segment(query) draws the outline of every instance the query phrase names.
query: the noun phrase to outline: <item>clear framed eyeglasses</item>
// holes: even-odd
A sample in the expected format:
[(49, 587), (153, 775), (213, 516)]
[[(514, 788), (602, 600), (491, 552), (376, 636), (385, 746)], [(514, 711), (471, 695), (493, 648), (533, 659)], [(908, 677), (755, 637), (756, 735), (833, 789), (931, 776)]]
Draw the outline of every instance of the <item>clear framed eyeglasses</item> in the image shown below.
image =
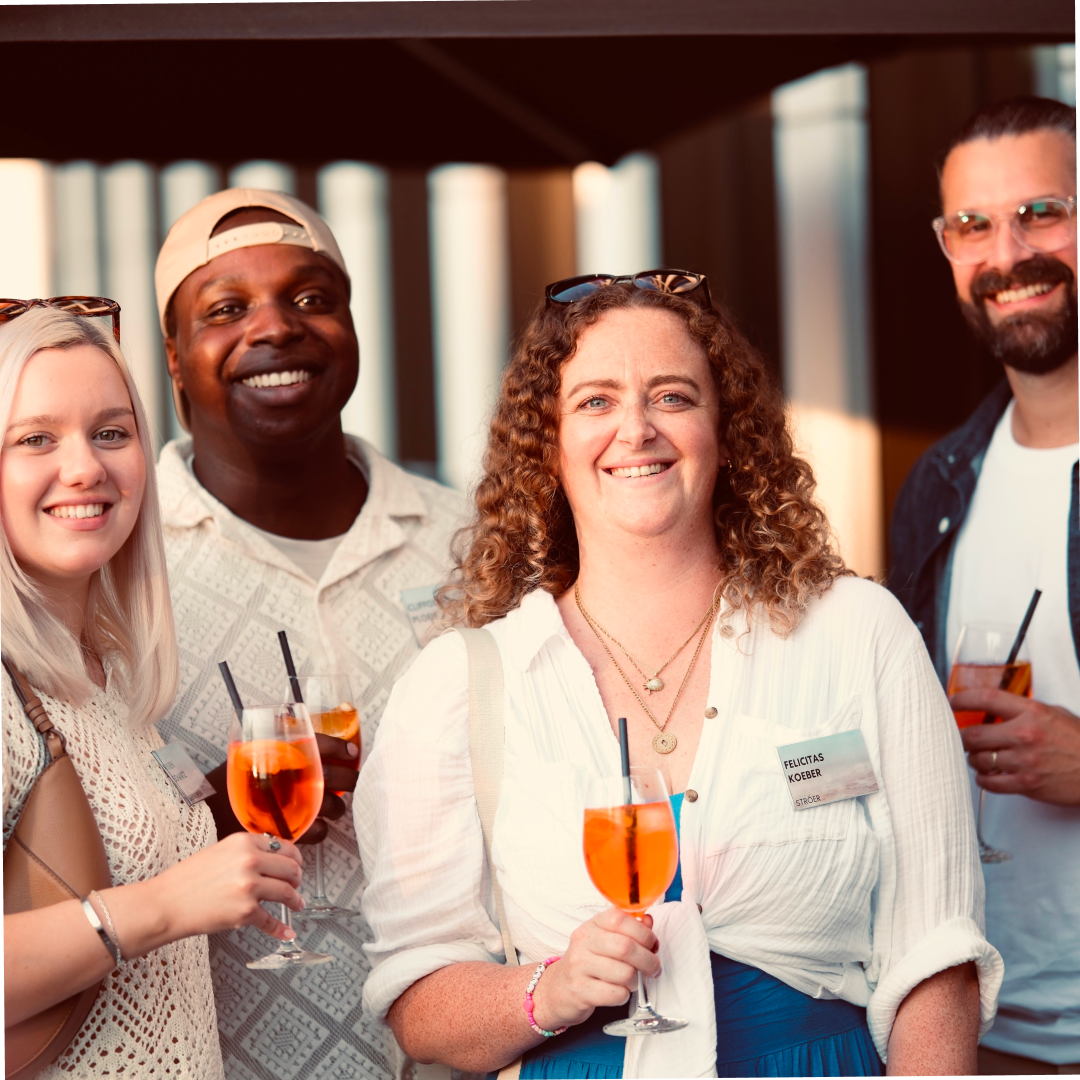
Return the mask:
[(1076, 198), (1071, 196), (1066, 198), (1050, 197), (1031, 199), (1005, 214), (993, 214), (977, 210), (964, 210), (948, 216), (938, 216), (932, 223), (942, 251), (951, 262), (961, 265), (973, 265), (985, 261), (992, 253), (999, 228), (1003, 222), (1007, 222), (1013, 236), (1020, 246), (1033, 253), (1049, 253), (1063, 249), (1076, 239), (1075, 220)]

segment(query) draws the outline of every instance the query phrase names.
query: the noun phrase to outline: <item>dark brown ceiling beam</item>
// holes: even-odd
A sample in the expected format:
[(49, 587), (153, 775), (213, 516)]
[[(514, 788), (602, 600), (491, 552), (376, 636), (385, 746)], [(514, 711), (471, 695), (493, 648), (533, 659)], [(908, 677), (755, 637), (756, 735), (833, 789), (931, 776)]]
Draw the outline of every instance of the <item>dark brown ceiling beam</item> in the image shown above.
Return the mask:
[(863, 35), (1021, 35), (1031, 38), (1066, 40), (1074, 36), (1074, 9), (1071, 0), (1044, 0), (1035, 6), (1010, 0), (681, 0), (664, 3), (648, 0), (368, 0), (364, 2), (57, 5), (0, 5), (0, 41), (223, 40), (502, 37), (581, 37), (600, 36), (826, 34)]

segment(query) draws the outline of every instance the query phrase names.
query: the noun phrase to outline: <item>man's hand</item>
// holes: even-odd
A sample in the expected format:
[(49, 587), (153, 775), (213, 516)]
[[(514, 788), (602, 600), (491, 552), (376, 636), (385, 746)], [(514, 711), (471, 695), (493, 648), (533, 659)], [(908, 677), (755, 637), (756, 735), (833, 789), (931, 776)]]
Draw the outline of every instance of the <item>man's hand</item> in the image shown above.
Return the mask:
[(962, 729), (961, 734), (969, 762), (977, 771), (976, 782), (991, 793), (1020, 794), (1039, 801), (1064, 806), (1080, 806), (1080, 718), (1060, 706), (1051, 706), (1000, 690), (966, 690), (951, 696), (950, 703), (956, 711), (983, 711), (1002, 718), (1002, 723), (975, 725)]
[[(357, 783), (359, 750), (353, 743), (330, 736), (315, 734), (323, 770), (325, 790), (318, 818), (296, 843), (306, 845), (318, 844), (324, 840), (330, 830), (327, 822), (340, 819), (346, 812), (345, 803), (336, 792), (353, 791)], [(234, 814), (227, 793), (227, 762), (206, 774), (217, 793), (206, 800), (214, 818), (219, 841), (232, 833), (244, 831), (243, 827)]]

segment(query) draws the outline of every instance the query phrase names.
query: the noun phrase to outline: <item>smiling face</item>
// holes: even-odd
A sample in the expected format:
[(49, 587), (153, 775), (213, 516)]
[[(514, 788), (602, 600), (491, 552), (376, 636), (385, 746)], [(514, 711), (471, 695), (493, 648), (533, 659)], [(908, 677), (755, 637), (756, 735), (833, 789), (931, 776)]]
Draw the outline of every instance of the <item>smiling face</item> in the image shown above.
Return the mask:
[(624, 308), (610, 310), (580, 335), (574, 355), (562, 366), (559, 399), (559, 475), (583, 543), (590, 533), (612, 529), (644, 539), (661, 536), (679, 528), (712, 534), (712, 498), (719, 470), (728, 457), (717, 436), (720, 417), (719, 399), (705, 351), (695, 342), (678, 316), (659, 309)]
[[(215, 434), (251, 445), (293, 446), (340, 424), (340, 413), (356, 385), (360, 352), (349, 309), (348, 287), (343, 275), (328, 259), (306, 248), (282, 244), (241, 248), (214, 258), (183, 281), (171, 300), (176, 330), (165, 340), (170, 372), (186, 395), (194, 439)], [(216, 228), (215, 234), (265, 220), (290, 221), (274, 211), (253, 208), (230, 216)]]
[[(1021, 246), (1003, 221), (997, 229), (995, 242), (985, 261), (974, 265), (951, 264), (958, 296), (966, 320), (975, 334), (1005, 365), (1038, 374), (1055, 369), (1076, 354), (1076, 291), (1077, 249), (1075, 235), (1066, 248), (1050, 253), (1034, 253)], [(1019, 205), (1039, 197), (1054, 196), (1062, 199), (1076, 195), (1075, 142), (1062, 132), (1043, 130), (1016, 136), (973, 140), (953, 148), (944, 165), (941, 184), (944, 216), (975, 210), (994, 215), (1008, 215)]]
[(146, 465), (126, 384), (113, 359), (91, 345), (39, 351), (28, 361), (19, 380), (0, 458), (0, 510), (7, 539), (18, 562), (38, 583), (64, 591), (84, 589), (91, 575), (107, 563), (127, 541), (138, 519), (146, 480)]

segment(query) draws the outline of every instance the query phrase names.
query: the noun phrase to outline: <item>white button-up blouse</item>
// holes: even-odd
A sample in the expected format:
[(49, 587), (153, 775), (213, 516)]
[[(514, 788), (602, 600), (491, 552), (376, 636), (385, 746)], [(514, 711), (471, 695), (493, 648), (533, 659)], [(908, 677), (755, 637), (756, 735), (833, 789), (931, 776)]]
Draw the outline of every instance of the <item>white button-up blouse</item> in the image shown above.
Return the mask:
[[(683, 803), (680, 840), (684, 898), (697, 903), (710, 949), (763, 970), (808, 995), (866, 1004), (871, 1033), (883, 1059), (897, 1008), (911, 988), (940, 970), (974, 959), (979, 968), (983, 1031), (992, 1023), (1003, 968), (999, 953), (984, 940), (983, 884), (959, 733), (920, 636), (892, 594), (865, 579), (842, 578), (813, 606), (798, 629), (786, 639), (735, 612), (727, 634), (713, 628), (708, 703), (717, 713), (705, 722), (688, 784), (699, 797)], [(380, 1019), (411, 983), (453, 962), (504, 959), (473, 792), (469, 747), (466, 655), (461, 635), (450, 633), (430, 643), (393, 691), (354, 799), (355, 820), (367, 882), (362, 905), (375, 939), (366, 947), (374, 964), (364, 992), (365, 1006)], [(576, 926), (610, 906), (589, 880), (581, 847), (586, 776), (618, 774), (620, 751), (589, 665), (567, 632), (552, 596), (536, 590), (504, 618), (489, 625), (502, 654), (505, 684), (505, 772), (493, 837), (493, 861), (505, 894), (509, 929), (524, 964), (561, 952)], [(795, 811), (775, 747), (857, 728), (864, 737), (879, 785), (878, 793)]]

